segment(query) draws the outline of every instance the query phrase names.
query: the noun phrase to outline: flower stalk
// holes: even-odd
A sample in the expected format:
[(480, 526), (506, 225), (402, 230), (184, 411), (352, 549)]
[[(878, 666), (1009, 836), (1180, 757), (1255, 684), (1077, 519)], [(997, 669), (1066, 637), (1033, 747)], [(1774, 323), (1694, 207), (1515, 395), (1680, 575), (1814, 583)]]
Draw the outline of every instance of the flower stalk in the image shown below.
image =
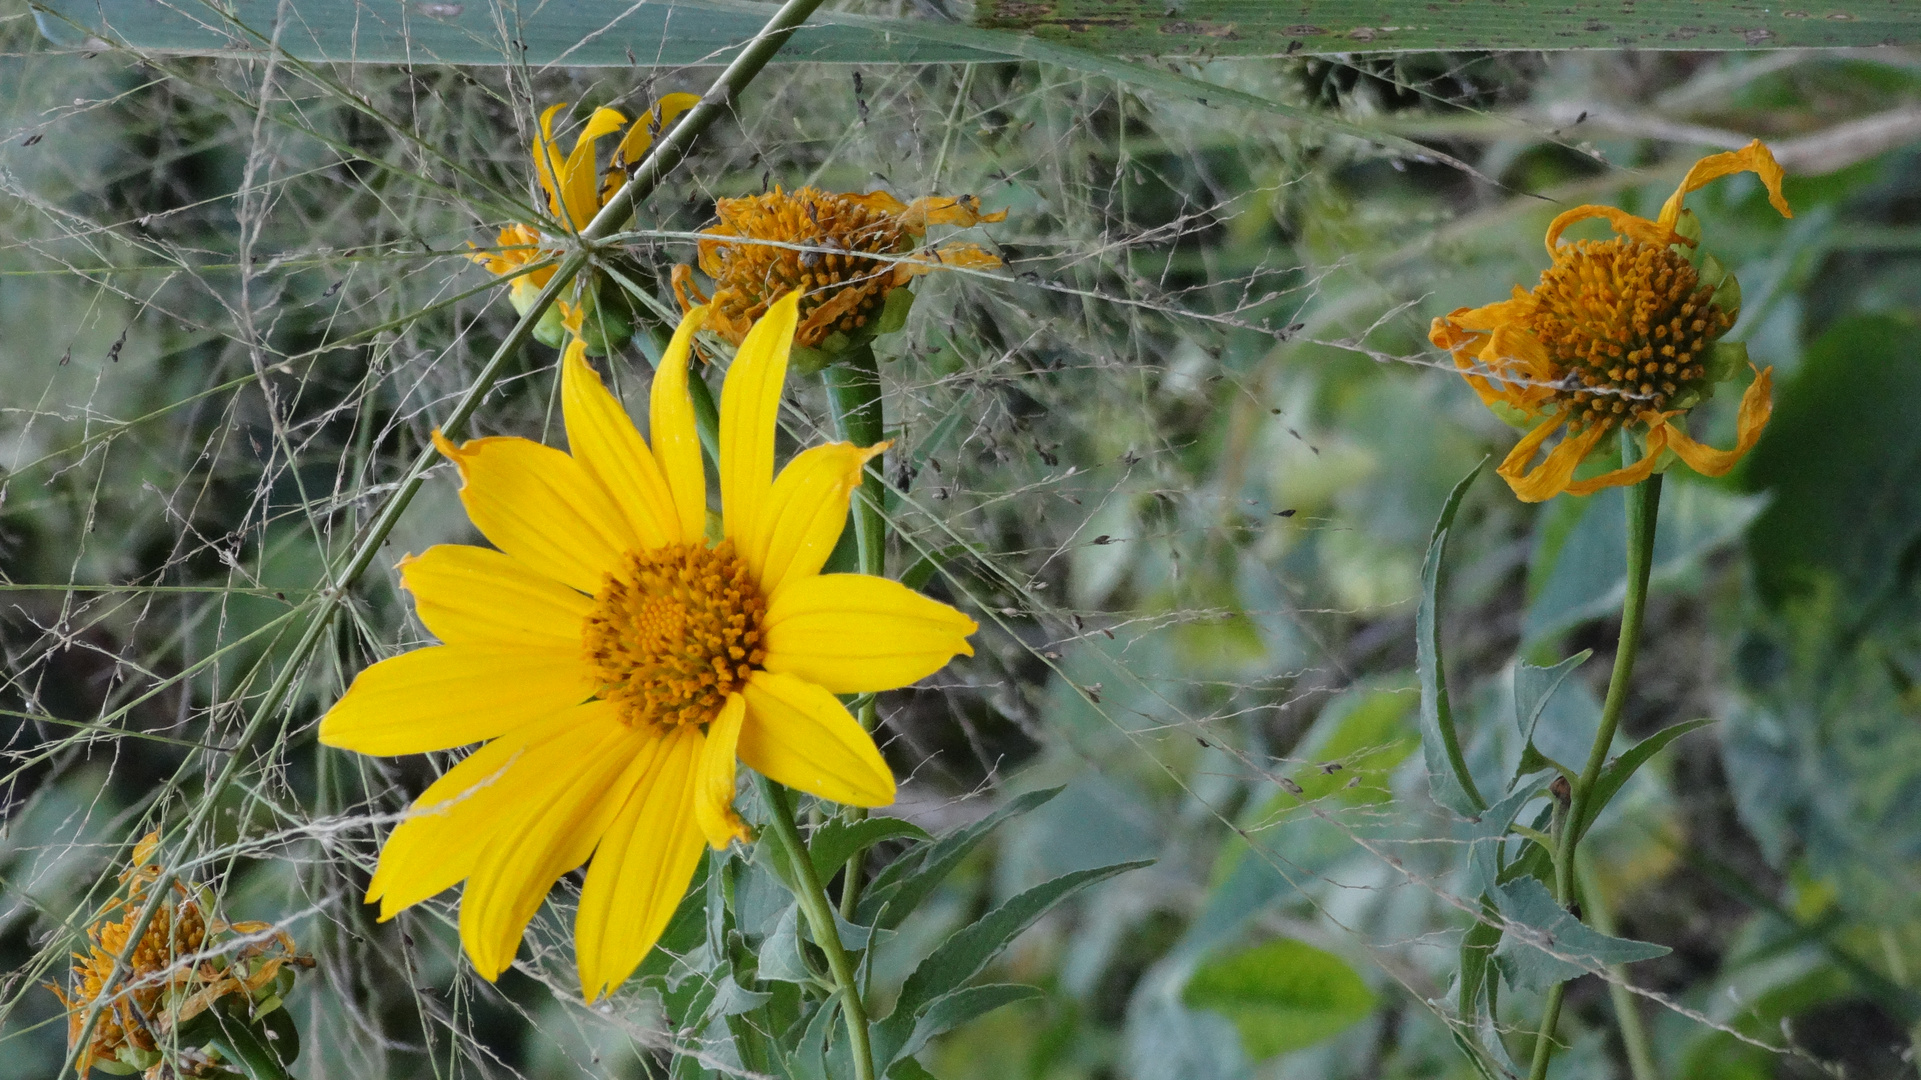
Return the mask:
[(767, 777), (756, 774), (757, 784), (770, 813), (772, 827), (789, 856), (791, 870), (795, 880), (795, 895), (815, 940), (825, 953), (841, 1004), (849, 1040), (856, 1080), (876, 1080), (868, 1018), (853, 964), (839, 936), (832, 906), (799, 831), (785, 789)]
[[(1638, 650), (1650, 575), (1662, 480), (1659, 473), (1630, 488), (1627, 494), (1627, 585), (1616, 655), (1598, 729), (1583, 771), (1572, 786), (1566, 821), (1557, 838), (1554, 862), (1554, 895), (1564, 908), (1574, 900), (1576, 846), (1585, 830), (1589, 799), (1606, 762), (1625, 704)], [(1555, 1030), (1567, 983), (1559, 983), (1550, 989), (1535, 1046), (1528, 1080), (1544, 1080), (1552, 1050)], [(1637, 449), (1625, 430), (1622, 434), (1624, 459), (1630, 459)]]

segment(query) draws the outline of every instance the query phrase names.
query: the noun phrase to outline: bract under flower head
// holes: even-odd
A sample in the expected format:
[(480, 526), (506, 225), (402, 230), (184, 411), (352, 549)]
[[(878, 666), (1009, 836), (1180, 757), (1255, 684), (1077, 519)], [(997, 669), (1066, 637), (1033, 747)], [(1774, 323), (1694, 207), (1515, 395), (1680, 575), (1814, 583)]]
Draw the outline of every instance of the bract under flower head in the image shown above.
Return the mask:
[[(110, 902), (88, 931), (88, 951), (75, 953), (69, 988), (47, 985), (68, 1010), (69, 1041), (79, 1039), (88, 1010), (98, 1001), (101, 1007), (87, 1046), (76, 1056), (76, 1070), (83, 1076), (98, 1063), (125, 1071), (144, 1069), (149, 1077), (175, 1076), (159, 1053), (184, 1024), (226, 997), (250, 997), (268, 987), (288, 963), (312, 966), (287, 935), (262, 922), (226, 923), (208, 918), (200, 897), (176, 880), (172, 897), (160, 904), (129, 956), (121, 981), (108, 984), (117, 958), (126, 950), (151, 885), (160, 877), (160, 867), (150, 862), (158, 848), (158, 835), (149, 833), (134, 849), (132, 867), (119, 876), (127, 894)], [(235, 934), (267, 938), (232, 948), (223, 947), (222, 937)]]
[(515, 437), (437, 443), (461, 470), (463, 505), (494, 548), (442, 544), (400, 566), (422, 622), (445, 644), (410, 651), (365, 669), (319, 724), (323, 743), (371, 754), (410, 754), (485, 743), (430, 786), (387, 840), (367, 894), (385, 919), (462, 881), (460, 937), (478, 973), (493, 980), (514, 960), (524, 930), (554, 882), (589, 859), (574, 926), (581, 989), (591, 1000), (622, 984), (653, 946), (682, 898), (705, 846), (723, 847), (748, 833), (733, 808), (738, 763), (819, 798), (866, 807), (893, 802), (895, 779), (873, 740), (836, 696), (905, 687), (971, 650), (974, 620), (891, 579), (821, 572), (838, 540), (865, 463), (887, 447), (826, 444), (804, 450), (775, 474), (776, 425), (801, 298), (778, 298), (747, 334), (727, 372), (718, 409), (720, 537), (710, 541), (707, 480), (688, 381), (693, 336), (710, 318), (705, 307), (688, 312), (663, 355), (651, 386), (649, 438), (644, 439), (573, 341), (564, 350), (561, 399), (569, 452)]
[[(1532, 291), (1515, 287), (1511, 298), (1477, 308), (1462, 308), (1433, 321), (1429, 340), (1450, 352), (1469, 385), (1496, 413), (1531, 428), (1497, 469), (1519, 498), (1538, 502), (1563, 492), (1584, 496), (1605, 487), (1635, 484), (1651, 475), (1668, 451), (1704, 475), (1723, 476), (1754, 445), (1771, 412), (1772, 368), (1757, 372), (1740, 403), (1736, 446), (1721, 451), (1692, 440), (1681, 423), (1688, 411), (1710, 394), (1723, 365), (1715, 363), (1717, 343), (1738, 315), (1738, 286), (1711, 258), (1691, 260), (1693, 223), (1683, 220), (1683, 197), (1714, 179), (1740, 172), (1758, 173), (1777, 212), (1793, 216), (1781, 192), (1783, 173), (1766, 147), (1757, 141), (1739, 151), (1713, 155), (1695, 163), (1654, 221), (1598, 204), (1576, 207), (1554, 218), (1545, 237), (1553, 262)], [(1643, 456), (1621, 468), (1576, 481), (1574, 471), (1609, 432), (1626, 429), (1644, 436)], [(1591, 217), (1605, 220), (1617, 235), (1609, 240), (1560, 242), (1568, 226)], [(1537, 465), (1533, 459), (1558, 431), (1564, 437)]]
[(796, 344), (817, 348), (833, 334), (870, 334), (891, 293), (914, 277), (942, 267), (997, 268), (1002, 261), (976, 244), (952, 242), (924, 249), (920, 241), (932, 223), (966, 227), (1005, 220), (1005, 211), (984, 215), (974, 197), (925, 197), (906, 204), (883, 191), (864, 195), (831, 193), (808, 187), (790, 193), (778, 188), (769, 194), (717, 200), (717, 223), (704, 231), (697, 250), (700, 269), (716, 283), (711, 300), (693, 286), (689, 267), (677, 267), (672, 280), (684, 311), (702, 303), (710, 307), (709, 328), (737, 344), (775, 298), (796, 290), (803, 294)]

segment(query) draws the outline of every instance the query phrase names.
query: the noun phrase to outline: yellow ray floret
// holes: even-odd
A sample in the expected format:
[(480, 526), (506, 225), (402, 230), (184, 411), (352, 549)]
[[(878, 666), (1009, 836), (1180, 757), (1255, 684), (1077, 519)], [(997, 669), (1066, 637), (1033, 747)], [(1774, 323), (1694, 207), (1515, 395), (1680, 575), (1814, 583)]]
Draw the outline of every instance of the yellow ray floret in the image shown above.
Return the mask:
[(424, 624), (443, 642), (369, 666), (320, 722), (323, 743), (369, 754), (415, 753), (485, 743), (431, 785), (388, 839), (367, 893), (385, 919), (464, 880), (460, 935), (476, 970), (491, 980), (512, 963), (524, 930), (555, 880), (591, 858), (575, 921), (581, 989), (590, 1000), (620, 985), (647, 954), (681, 899), (703, 850), (750, 835), (732, 807), (738, 763), (821, 798), (870, 808), (894, 801), (894, 779), (872, 738), (834, 695), (908, 686), (965, 653), (977, 624), (960, 612), (883, 578), (819, 573), (839, 537), (864, 463), (885, 448), (830, 444), (801, 452), (776, 475), (774, 428), (801, 299), (789, 293), (747, 333), (722, 387), (719, 436), (720, 540), (706, 538), (708, 488), (687, 383), (693, 332), (709, 317), (705, 309), (690, 311), (663, 357), (651, 394), (651, 440), (643, 438), (586, 361), (578, 340), (563, 354), (562, 400), (569, 452), (511, 437), (438, 444), (460, 469), (468, 515), (497, 550), (448, 544), (402, 562), (402, 579)]
[[(1703, 475), (1722, 476), (1755, 444), (1771, 413), (1772, 369), (1758, 371), (1740, 401), (1735, 447), (1722, 451), (1692, 440), (1683, 424), (1686, 414), (1734, 371), (1716, 371), (1715, 345), (1738, 315), (1738, 292), (1709, 259), (1697, 267), (1687, 254), (1697, 240), (1682, 234), (1685, 196), (1715, 179), (1741, 172), (1757, 173), (1778, 213), (1793, 216), (1781, 190), (1783, 172), (1766, 147), (1757, 140), (1741, 150), (1709, 156), (1696, 162), (1653, 221), (1607, 206), (1583, 205), (1556, 216), (1545, 234), (1552, 264), (1532, 291), (1515, 287), (1511, 298), (1476, 308), (1462, 308), (1433, 321), (1429, 339), (1450, 352), (1465, 380), (1490, 409), (1530, 429), (1497, 469), (1524, 501), (1541, 501), (1562, 493), (1582, 495), (1647, 479), (1670, 453)], [(1576, 481), (1576, 469), (1610, 431), (1638, 432), (1645, 446), (1641, 457), (1617, 469)], [(1562, 235), (1573, 223), (1599, 218), (1617, 234), (1612, 240), (1562, 243)], [(1562, 439), (1542, 457), (1542, 450), (1557, 433)]]

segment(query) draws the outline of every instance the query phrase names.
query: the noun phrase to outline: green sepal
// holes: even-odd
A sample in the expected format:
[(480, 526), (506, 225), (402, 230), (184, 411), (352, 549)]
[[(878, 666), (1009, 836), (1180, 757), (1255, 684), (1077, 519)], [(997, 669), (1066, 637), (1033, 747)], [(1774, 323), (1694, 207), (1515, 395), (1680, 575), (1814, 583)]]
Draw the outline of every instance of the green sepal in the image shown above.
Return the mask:
[(1705, 381), (1710, 386), (1730, 380), (1751, 363), (1745, 342), (1717, 342), (1710, 349), (1706, 365)]
[(1684, 208), (1680, 213), (1672, 231), (1687, 242), (1686, 248), (1697, 250), (1702, 236), (1702, 228), (1699, 218), (1692, 210)]
[(1535, 413), (1518, 408), (1504, 401), (1497, 400), (1488, 403), (1488, 408), (1497, 418), (1515, 428), (1524, 431), (1531, 430), (1539, 421), (1539, 416)]
[[(532, 333), (536, 341), (553, 348), (559, 349), (564, 346), (567, 336), (558, 305), (550, 305), (536, 324)], [(516, 297), (515, 307), (518, 313), (524, 316), (529, 303), (525, 308)]]
[(832, 363), (835, 357), (820, 349), (796, 343), (791, 346), (789, 357), (790, 366), (797, 372), (804, 375), (816, 374)]
[(1742, 290), (1737, 277), (1730, 272), (1724, 272), (1724, 275), (1715, 286), (1715, 291), (1711, 299), (1713, 304), (1733, 317), (1739, 317), (1742, 300)]
[(903, 329), (916, 297), (910, 288), (903, 286), (894, 289), (886, 294), (883, 309), (875, 323), (873, 332), (877, 336), (893, 333)]
[(136, 1074), (159, 1063), (160, 1055), (155, 1051), (141, 1051), (129, 1045), (122, 1045), (117, 1052), (117, 1057), (113, 1059), (94, 1059), (93, 1068), (112, 1075), (131, 1075)]

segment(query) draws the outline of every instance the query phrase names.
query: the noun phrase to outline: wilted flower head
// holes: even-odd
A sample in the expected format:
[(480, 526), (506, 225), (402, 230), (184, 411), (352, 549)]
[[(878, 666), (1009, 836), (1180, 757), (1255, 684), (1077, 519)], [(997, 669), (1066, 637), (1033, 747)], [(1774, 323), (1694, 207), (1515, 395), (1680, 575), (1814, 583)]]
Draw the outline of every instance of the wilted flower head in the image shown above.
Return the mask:
[(906, 205), (885, 191), (863, 195), (825, 192), (809, 187), (789, 193), (777, 187), (771, 194), (717, 200), (717, 223), (705, 230), (697, 248), (700, 268), (715, 283), (711, 301), (693, 286), (689, 267), (676, 267), (673, 280), (683, 310), (709, 305), (708, 327), (737, 344), (775, 299), (797, 289), (803, 294), (796, 344), (815, 349), (836, 332), (852, 336), (871, 331), (892, 292), (917, 276), (941, 267), (996, 268), (1002, 261), (976, 244), (952, 242), (929, 248), (921, 243), (930, 224), (964, 227), (1004, 220), (1006, 213), (982, 214), (977, 197), (925, 197)]
[[(1705, 446), (1687, 435), (1682, 419), (1746, 362), (1745, 347), (1716, 343), (1733, 325), (1739, 311), (1739, 283), (1710, 255), (1698, 255), (1699, 225), (1683, 205), (1685, 195), (1722, 176), (1751, 171), (1759, 175), (1777, 212), (1793, 216), (1781, 192), (1782, 171), (1766, 147), (1756, 140), (1743, 150), (1709, 156), (1696, 163), (1653, 221), (1608, 206), (1582, 205), (1555, 217), (1545, 236), (1552, 263), (1531, 292), (1516, 286), (1510, 299), (1434, 319), (1429, 339), (1452, 354), (1458, 367), (1485, 404), (1508, 421), (1531, 428), (1497, 469), (1520, 499), (1539, 502), (1562, 492), (1579, 495), (1648, 479), (1668, 451), (1703, 475), (1722, 476), (1754, 445), (1771, 412), (1772, 368), (1758, 371), (1739, 404), (1737, 444), (1727, 451)], [(1624, 428), (1644, 433), (1646, 451), (1638, 461), (1584, 480), (1573, 480), (1575, 469), (1609, 432)], [(1568, 225), (1590, 218), (1604, 218), (1617, 235), (1610, 240), (1559, 242)], [(1566, 434), (1538, 465), (1529, 466), (1547, 440), (1564, 428)]]
[[(81, 1076), (97, 1065), (112, 1071), (148, 1070), (148, 1077), (166, 1076), (160, 1052), (182, 1025), (228, 996), (251, 997), (271, 985), (287, 963), (311, 965), (287, 935), (262, 922), (225, 923), (209, 919), (200, 897), (176, 880), (173, 896), (160, 905), (128, 958), (129, 966), (116, 986), (107, 985), (117, 957), (125, 951), (150, 886), (160, 875), (160, 867), (149, 862), (158, 846), (158, 835), (150, 833), (135, 846), (132, 867), (119, 876), (127, 895), (111, 902), (88, 931), (89, 950), (75, 953), (69, 989), (48, 985), (68, 1010), (69, 1041), (79, 1039), (89, 1008), (98, 1000), (102, 1006), (87, 1046), (75, 1058)], [(215, 938), (228, 934), (262, 936), (265, 940), (223, 949)]]

